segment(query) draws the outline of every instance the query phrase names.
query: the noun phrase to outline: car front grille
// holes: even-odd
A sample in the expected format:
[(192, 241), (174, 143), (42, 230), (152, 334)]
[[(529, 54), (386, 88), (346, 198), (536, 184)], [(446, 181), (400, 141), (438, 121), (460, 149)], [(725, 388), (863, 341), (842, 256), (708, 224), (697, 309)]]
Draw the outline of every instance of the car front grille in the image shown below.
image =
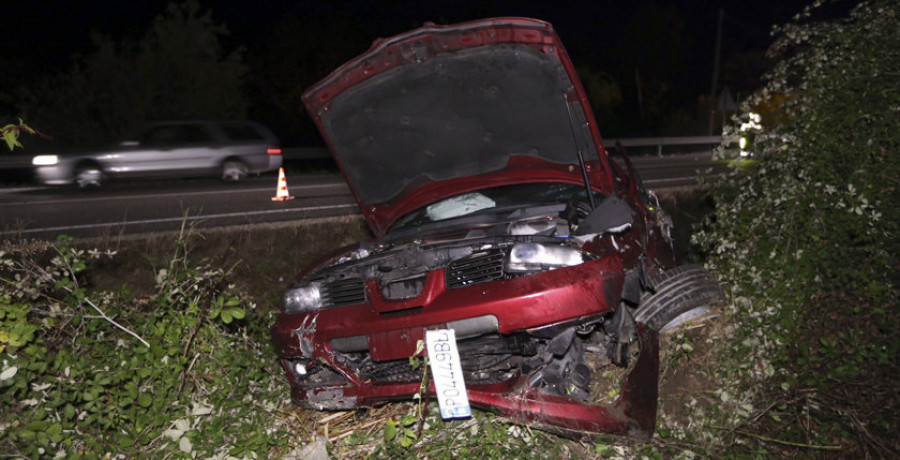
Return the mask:
[(404, 300), (414, 298), (420, 295), (425, 285), (426, 278), (424, 275), (413, 278), (401, 280), (385, 283), (382, 287), (381, 291), (384, 298), (391, 300)]
[(456, 288), (501, 280), (506, 278), (503, 268), (503, 263), (505, 259), (505, 254), (499, 250), (494, 250), (477, 253), (463, 259), (457, 260), (448, 266), (446, 272), (446, 285), (450, 288)]
[[(445, 274), (445, 283), (448, 288), (458, 288), (511, 278), (504, 270), (505, 253), (499, 249), (476, 253), (470, 256), (455, 261), (446, 267)], [(323, 283), (321, 293), (324, 307), (329, 308), (364, 303), (366, 299), (364, 279), (357, 277), (336, 278)], [(381, 292), (386, 299), (393, 300), (403, 300), (413, 298), (421, 294), (425, 283), (425, 276), (421, 276), (392, 282), (382, 287)]]
[(326, 307), (334, 307), (364, 303), (366, 299), (365, 294), (364, 283), (361, 278), (346, 278), (344, 279), (339, 279), (327, 282), (323, 287), (322, 292), (323, 305)]
[(369, 362), (360, 370), (362, 375), (367, 379), (377, 383), (400, 383), (421, 381), (423, 377), (423, 372), (425, 367), (423, 363), (414, 368), (408, 359), (394, 361), (380, 362)]

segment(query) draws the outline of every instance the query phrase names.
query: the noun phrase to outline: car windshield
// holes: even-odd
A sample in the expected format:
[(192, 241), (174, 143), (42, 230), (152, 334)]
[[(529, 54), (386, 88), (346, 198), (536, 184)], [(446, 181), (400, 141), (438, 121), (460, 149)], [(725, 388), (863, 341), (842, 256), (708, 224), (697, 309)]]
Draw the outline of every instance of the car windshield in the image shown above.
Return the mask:
[(564, 205), (574, 200), (586, 200), (586, 194), (583, 185), (557, 183), (528, 183), (487, 188), (452, 196), (427, 205), (401, 217), (390, 230), (390, 234), (405, 233), (409, 230), (434, 223), (448, 221), (468, 216), (483, 215), (496, 216), (497, 213), (512, 213), (543, 205)]

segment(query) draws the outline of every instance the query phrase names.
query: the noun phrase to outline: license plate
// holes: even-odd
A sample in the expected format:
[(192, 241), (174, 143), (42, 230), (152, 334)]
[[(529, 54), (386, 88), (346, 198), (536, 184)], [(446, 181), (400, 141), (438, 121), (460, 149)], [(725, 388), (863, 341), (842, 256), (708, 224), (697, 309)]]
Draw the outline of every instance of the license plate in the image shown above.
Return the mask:
[(461, 368), (460, 360), (454, 330), (448, 329), (444, 330), (426, 330), (426, 348), (442, 419), (463, 418), (471, 417), (471, 410)]

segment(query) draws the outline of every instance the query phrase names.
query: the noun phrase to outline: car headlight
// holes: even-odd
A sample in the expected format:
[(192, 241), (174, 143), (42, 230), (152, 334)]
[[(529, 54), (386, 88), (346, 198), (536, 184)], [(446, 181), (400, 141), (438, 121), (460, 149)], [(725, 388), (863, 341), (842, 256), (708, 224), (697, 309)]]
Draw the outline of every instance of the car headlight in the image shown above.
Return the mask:
[(508, 272), (523, 272), (549, 270), (562, 267), (578, 265), (585, 261), (581, 251), (566, 246), (548, 245), (533, 243), (519, 243), (514, 245), (510, 251), (505, 267)]
[(284, 309), (285, 313), (296, 313), (316, 310), (322, 307), (321, 283), (311, 283), (304, 285), (291, 288), (286, 291), (284, 297)]
[(33, 158), (32, 163), (35, 166), (40, 166), (53, 165), (57, 164), (59, 160), (57, 155), (38, 155)]

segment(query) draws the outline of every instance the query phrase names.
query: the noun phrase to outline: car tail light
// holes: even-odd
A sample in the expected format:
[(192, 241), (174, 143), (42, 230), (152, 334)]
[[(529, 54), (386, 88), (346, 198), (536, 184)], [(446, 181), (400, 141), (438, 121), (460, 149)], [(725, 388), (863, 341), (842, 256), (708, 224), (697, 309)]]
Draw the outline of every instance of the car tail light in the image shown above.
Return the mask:
[(268, 148), (267, 150), (267, 154), (272, 155), (281, 155), (282, 153), (282, 149), (280, 148)]

